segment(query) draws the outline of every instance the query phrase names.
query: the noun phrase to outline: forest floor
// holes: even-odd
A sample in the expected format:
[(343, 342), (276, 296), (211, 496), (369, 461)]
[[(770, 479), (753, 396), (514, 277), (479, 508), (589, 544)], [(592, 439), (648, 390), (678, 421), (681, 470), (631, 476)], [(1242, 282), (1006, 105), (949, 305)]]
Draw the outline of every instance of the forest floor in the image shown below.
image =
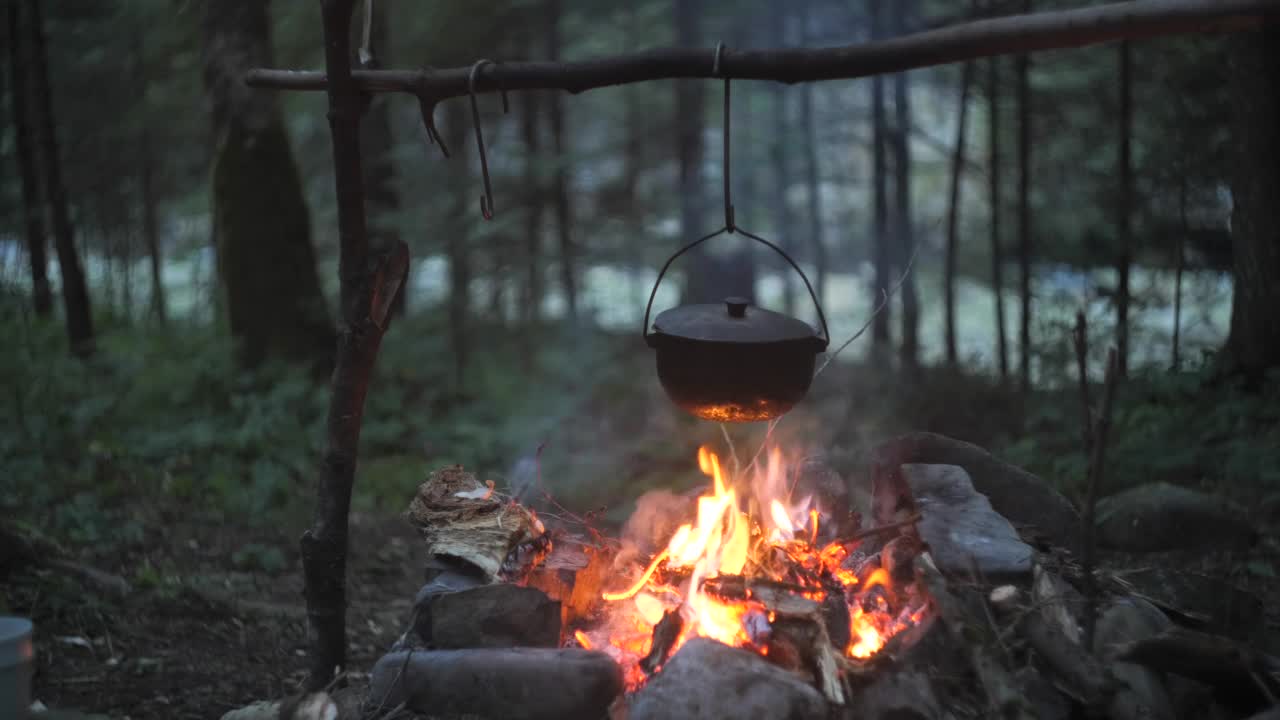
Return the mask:
[[(301, 576), (294, 550), (298, 534), (291, 528), (230, 528), (223, 524), (193, 521), (167, 525), (134, 547), (108, 549), (80, 556), (99, 569), (138, 579), (137, 567), (157, 568), (153, 582), (136, 582), (128, 597), (113, 597), (55, 570), (28, 571), (11, 577), (3, 592), (6, 605), (23, 609), (37, 627), (34, 697), (51, 708), (80, 710), (114, 718), (209, 719), (258, 699), (276, 699), (298, 691), (305, 674), (307, 638)], [(422, 575), (416, 536), (406, 523), (395, 518), (355, 513), (352, 518), (349, 576), (350, 668), (367, 670), (404, 630)], [(245, 570), (237, 555), (247, 532), (260, 547), (282, 552), (285, 568), (275, 571)]]

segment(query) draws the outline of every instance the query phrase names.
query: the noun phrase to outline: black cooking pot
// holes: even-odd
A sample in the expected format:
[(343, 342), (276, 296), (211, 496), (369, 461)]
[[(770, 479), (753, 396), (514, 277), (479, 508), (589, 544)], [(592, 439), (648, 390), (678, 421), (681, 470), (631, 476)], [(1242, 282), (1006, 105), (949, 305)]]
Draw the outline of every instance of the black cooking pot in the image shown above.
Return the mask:
[(721, 422), (751, 422), (771, 419), (786, 413), (806, 395), (813, 376), (816, 356), (827, 348), (829, 339), (824, 313), (807, 278), (793, 260), (776, 245), (744, 231), (739, 231), (745, 236), (762, 243), (779, 253), (800, 275), (815, 304), (822, 327), (822, 335), (802, 320), (751, 305), (747, 299), (732, 297), (719, 304), (700, 304), (676, 307), (659, 313), (649, 333), (649, 317), (656, 290), (672, 261), (717, 233), (689, 244), (669, 258), (657, 278), (646, 309), (643, 332), (647, 344), (656, 350), (657, 373), (667, 395), (680, 407), (698, 417)]

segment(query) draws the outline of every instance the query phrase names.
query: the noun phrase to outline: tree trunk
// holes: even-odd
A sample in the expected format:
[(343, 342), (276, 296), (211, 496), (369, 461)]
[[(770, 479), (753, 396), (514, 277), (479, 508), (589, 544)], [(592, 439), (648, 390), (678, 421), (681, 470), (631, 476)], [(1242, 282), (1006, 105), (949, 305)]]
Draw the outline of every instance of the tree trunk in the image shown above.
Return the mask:
[[(397, 246), (401, 241), (398, 223), (398, 215), (401, 207), (393, 154), (394, 140), (391, 122), (391, 98), (374, 94), (361, 124), (361, 145), (370, 247), (376, 253), (384, 253)], [(371, 59), (361, 65), (366, 69), (374, 69), (386, 65), (389, 54), (389, 41), (388, 2), (382, 0), (373, 2), (372, 25), (370, 29)], [(392, 313), (398, 316), (404, 314), (409, 290), (406, 282), (393, 302)]]
[(539, 121), (541, 92), (521, 93), (520, 109), (522, 138), (525, 145), (524, 182), (525, 204), (525, 251), (524, 255), (525, 281), (522, 306), (523, 320), (526, 327), (536, 324), (540, 319), (540, 310), (543, 299), (543, 281), (541, 261), (541, 245), (543, 218), (543, 206), (545, 195), (541, 179), (541, 167), (544, 160), (541, 149)]
[(1009, 370), (1004, 300), (1003, 295), (1003, 269), (1004, 261), (1001, 230), (1000, 129), (1000, 86), (999, 58), (994, 57), (987, 60), (987, 76), (989, 136), (988, 140), (989, 160), (988, 164), (990, 216), (991, 281), (994, 298), (998, 361), (1001, 383), (1007, 382)]
[(944, 276), (946, 360), (953, 369), (958, 366), (955, 295), (955, 280), (957, 263), (959, 211), (963, 170), (969, 94), (973, 71), (973, 62), (965, 62), (962, 67), (961, 87), (957, 119), (957, 133), (952, 165), (952, 171), (947, 221), (947, 234)]
[[(451, 201), (448, 209), (446, 251), (449, 261), (450, 288), (448, 306), (451, 345), (455, 368), (455, 389), (461, 393), (466, 385), (466, 370), (470, 357), (469, 326), (470, 316), (470, 292), (472, 255), (468, 243), (471, 235), (466, 226), (469, 212), (474, 212), (474, 199), (466, 182), (455, 181), (449, 189)], [(465, 106), (460, 103), (448, 103), (443, 106), (446, 122), (446, 147), (465, 148), (470, 119)], [(466, 178), (468, 170), (468, 153), (460, 152), (451, 161), (461, 165), (456, 178)]]
[(55, 250), (59, 261), (61, 284), (68, 334), (72, 352), (81, 357), (87, 357), (94, 352), (95, 337), (89, 296), (80, 258), (77, 252), (65, 189), (61, 174), (61, 165), (49, 79), (41, 0), (27, 0), (29, 32), (33, 40), (31, 66), (34, 78), (34, 90), (36, 126), (43, 153), (46, 194), (51, 210)]
[(33, 305), (38, 316), (47, 317), (52, 311), (52, 295), (47, 273), (46, 238), (36, 159), (35, 143), (30, 122), (30, 111), (27, 106), (27, 65), (23, 57), (21, 42), (23, 33), (19, 18), (19, 6), (17, 0), (9, 0), (6, 4), (7, 24), (8, 32), (11, 112), (15, 131), (15, 147), (20, 178), (25, 236), (32, 281)]
[[(887, 128), (884, 79), (881, 74), (872, 76), (871, 90), (873, 150), (873, 228), (875, 279), (871, 307), (878, 307), (892, 283), (892, 244), (888, 229), (887, 150)], [(891, 339), (891, 306), (886, 302), (880, 313), (874, 317), (872, 326), (873, 356), (880, 362), (888, 362)], [(883, 36), (883, 0), (868, 0), (872, 39), (877, 40)]]
[[(555, 169), (552, 179), (552, 194), (560, 256), (561, 283), (564, 292), (569, 320), (576, 322), (578, 318), (578, 301), (576, 255), (571, 233), (573, 219), (569, 193), (570, 151), (565, 133), (565, 120), (563, 110), (563, 99), (561, 93), (552, 93), (550, 97), (549, 118), (555, 162)], [(547, 0), (546, 21), (547, 60), (553, 62), (559, 61), (561, 54), (560, 24), (562, 13), (562, 4), (560, 0)]]
[[(159, 236), (158, 203), (155, 186), (156, 166), (150, 131), (144, 120), (139, 129), (138, 141), (139, 179), (143, 237), (148, 256), (151, 282), (148, 311), (163, 326), (167, 321), (167, 306), (162, 273), (163, 266)], [(144, 47), (145, 36), (139, 31), (133, 38), (133, 66), (135, 77), (146, 87), (148, 80), (145, 74)]]
[[(911, 164), (910, 139), (912, 123), (908, 74), (902, 71), (893, 77), (896, 118), (896, 128), (893, 136), (895, 167), (895, 225), (898, 247), (899, 267), (905, 269), (913, 256), (915, 243), (911, 199)], [(899, 362), (901, 370), (911, 373), (918, 369), (918, 300), (913, 273), (906, 272), (901, 286), (902, 308), (901, 343), (899, 351)], [(893, 4), (894, 31), (899, 35), (905, 34), (909, 0), (899, 0)]]
[(1179, 194), (1179, 212), (1180, 228), (1175, 240), (1175, 268), (1174, 307), (1171, 368), (1176, 373), (1180, 368), (1180, 335), (1183, 273), (1185, 261), (1185, 245), (1189, 232), (1187, 217), (1187, 181), (1185, 173), (1180, 175)]
[(1280, 227), (1275, 210), (1280, 207), (1280, 139), (1275, 132), (1280, 123), (1280, 27), (1273, 24), (1264, 29), (1233, 38), (1231, 78), (1234, 107), (1234, 158), (1232, 236), (1234, 283), (1230, 332), (1221, 358), (1223, 370), (1258, 380), (1270, 369), (1280, 366), (1280, 289)]
[[(820, 302), (824, 302), (827, 271), (827, 259), (822, 212), (819, 162), (813, 106), (813, 84), (806, 84), (801, 88), (800, 107), (800, 117), (805, 164), (805, 174), (810, 232), (812, 247), (812, 261), (816, 267), (814, 289)], [(808, 28), (812, 3), (805, 1), (799, 18), (801, 45), (807, 43), (809, 35)]]
[[(1027, 54), (1017, 56), (1018, 162), (1018, 216), (1020, 283), (1020, 326), (1019, 330), (1020, 358), (1019, 378), (1021, 390), (1026, 394), (1031, 388), (1031, 358), (1030, 321), (1032, 308), (1031, 285), (1031, 264), (1032, 248), (1030, 202), (1030, 153), (1031, 119), (1029, 73), (1030, 58)], [(1031, 9), (1031, 0), (1024, 0), (1023, 11), (1029, 13)]]
[[(795, 229), (787, 197), (791, 185), (790, 164), (788, 155), (790, 130), (788, 120), (787, 103), (790, 93), (788, 86), (779, 83), (771, 84), (772, 125), (771, 160), (775, 183), (771, 210), (774, 217), (776, 241), (783, 250), (791, 252), (795, 245), (794, 238)], [(774, 47), (784, 47), (786, 43), (786, 24), (789, 4), (784, 0), (772, 0), (770, 7), (770, 22), (771, 41)], [(790, 316), (795, 314), (797, 279), (791, 267), (771, 260), (770, 266), (779, 268), (782, 274), (783, 302), (782, 311)]]
[(1131, 105), (1131, 44), (1126, 40), (1119, 45), (1120, 105), (1119, 174), (1118, 222), (1120, 247), (1117, 263), (1118, 284), (1116, 301), (1117, 323), (1117, 371), (1120, 378), (1127, 376), (1129, 352), (1129, 329), (1128, 314), (1130, 302), (1130, 276), (1132, 249), (1132, 184), (1131, 141), (1132, 110)]
[(140, 180), (143, 217), (143, 232), (149, 260), (151, 282), (149, 310), (163, 326), (167, 321), (167, 304), (162, 272), (163, 266), (159, 236), (158, 203), (154, 188), (155, 165), (149, 132), (144, 130), (139, 140), (140, 148), (141, 175)]
[(244, 87), (242, 79), (248, 68), (272, 64), (267, 4), (250, 0), (211, 0), (206, 6), (204, 25), (204, 72), (219, 143), (213, 170), (213, 196), (218, 235), (219, 271), (226, 289), (228, 326), (238, 342), (238, 361), (250, 368), (271, 357), (309, 364), (326, 373), (331, 367), (334, 333), (319, 283), (310, 234), (310, 220), (298, 173), (274, 96)]

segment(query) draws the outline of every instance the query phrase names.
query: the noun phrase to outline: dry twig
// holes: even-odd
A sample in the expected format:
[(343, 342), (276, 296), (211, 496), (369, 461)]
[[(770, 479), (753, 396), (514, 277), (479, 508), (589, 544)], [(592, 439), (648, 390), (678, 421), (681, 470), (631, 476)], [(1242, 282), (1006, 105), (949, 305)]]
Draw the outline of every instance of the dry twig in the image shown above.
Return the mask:
[(1102, 482), (1108, 434), (1111, 422), (1111, 415), (1118, 378), (1118, 356), (1115, 348), (1110, 348), (1108, 354), (1106, 376), (1102, 403), (1093, 436), (1092, 454), (1089, 466), (1083, 521), (1085, 534), (1082, 567), (1086, 604), (1083, 622), (1084, 628), (1084, 647), (1092, 651), (1098, 591), (1095, 574), (1096, 570), (1096, 509), (1098, 489)]

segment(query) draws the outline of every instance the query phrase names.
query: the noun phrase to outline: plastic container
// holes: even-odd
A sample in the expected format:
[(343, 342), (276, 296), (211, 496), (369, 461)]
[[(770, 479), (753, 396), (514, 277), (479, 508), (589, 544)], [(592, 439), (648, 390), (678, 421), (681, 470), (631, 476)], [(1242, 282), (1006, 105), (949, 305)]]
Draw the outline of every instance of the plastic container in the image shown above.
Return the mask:
[(0, 718), (25, 720), (29, 715), (31, 684), (34, 669), (32, 635), (34, 625), (26, 618), (0, 616)]

